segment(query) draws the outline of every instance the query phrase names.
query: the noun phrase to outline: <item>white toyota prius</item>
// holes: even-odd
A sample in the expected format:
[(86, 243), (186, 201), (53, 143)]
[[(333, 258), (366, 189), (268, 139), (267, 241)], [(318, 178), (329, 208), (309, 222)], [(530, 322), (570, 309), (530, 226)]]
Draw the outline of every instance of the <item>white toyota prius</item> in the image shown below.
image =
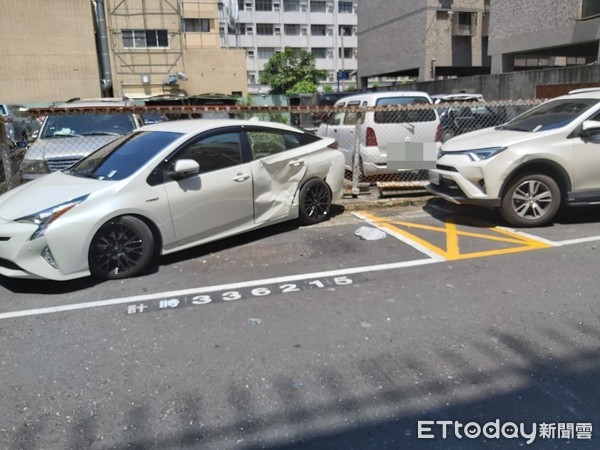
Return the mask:
[(116, 279), (138, 275), (148, 266), (156, 255), (167, 254), (272, 224), (297, 219), (304, 224), (313, 224), (329, 218), (331, 203), (341, 198), (343, 192), (344, 156), (335, 148), (334, 139), (321, 138), (282, 124), (254, 121), (228, 120), (183, 120), (145, 126), (101, 148), (68, 169), (50, 174), (16, 188), (0, 196), (0, 274), (7, 277), (67, 280), (91, 275), (106, 279)]

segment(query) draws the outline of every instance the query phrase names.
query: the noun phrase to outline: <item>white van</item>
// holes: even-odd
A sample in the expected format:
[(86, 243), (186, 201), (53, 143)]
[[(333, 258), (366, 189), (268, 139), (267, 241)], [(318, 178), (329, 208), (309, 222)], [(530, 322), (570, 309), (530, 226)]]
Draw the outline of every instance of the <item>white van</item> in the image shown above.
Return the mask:
[[(387, 145), (407, 142), (430, 143), (441, 140), (441, 127), (439, 118), (434, 108), (421, 109), (415, 108), (395, 111), (367, 111), (359, 130), (358, 142), (356, 134), (358, 113), (344, 111), (332, 113), (324, 123), (320, 125), (317, 132), (317, 136), (334, 138), (337, 142), (339, 150), (344, 154), (346, 169), (352, 171), (354, 152), (357, 142), (359, 147), (359, 172), (366, 176), (378, 174), (398, 173), (398, 170), (387, 168)], [(406, 105), (433, 104), (428, 93), (417, 91), (395, 91), (393, 92), (371, 92), (348, 96), (336, 102), (335, 107), (369, 107), (391, 105)]]

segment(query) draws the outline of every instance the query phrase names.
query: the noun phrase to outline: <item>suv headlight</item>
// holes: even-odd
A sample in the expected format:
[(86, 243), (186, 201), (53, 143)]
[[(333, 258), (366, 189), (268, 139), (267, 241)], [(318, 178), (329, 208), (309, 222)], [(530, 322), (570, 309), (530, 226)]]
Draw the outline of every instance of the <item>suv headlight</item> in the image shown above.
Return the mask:
[(473, 161), (477, 161), (486, 160), (505, 150), (507, 147), (492, 147), (488, 148), (484, 148), (465, 151), (464, 153), (468, 155)]
[(29, 174), (45, 174), (50, 172), (46, 163), (44, 160), (32, 160), (24, 159), (21, 164), (21, 172)]
[(44, 235), (46, 230), (50, 224), (85, 200), (90, 195), (88, 194), (41, 211), (15, 220), (17, 222), (39, 225), (37, 229), (29, 239), (33, 240)]

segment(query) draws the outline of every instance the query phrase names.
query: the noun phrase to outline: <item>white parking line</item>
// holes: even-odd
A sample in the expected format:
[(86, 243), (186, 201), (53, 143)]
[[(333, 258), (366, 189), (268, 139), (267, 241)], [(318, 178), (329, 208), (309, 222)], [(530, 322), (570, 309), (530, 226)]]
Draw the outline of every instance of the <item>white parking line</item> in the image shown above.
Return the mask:
[[(366, 266), (278, 277), (202, 287), (193, 288), (127, 297), (123, 297), (103, 300), (50, 307), (31, 309), (0, 313), (0, 320), (57, 313), (132, 303), (186, 295), (196, 295), (214, 291), (231, 290), (277, 283), (285, 283), (316, 278), (332, 277), (405, 268), (431, 264), (446, 261), (438, 255), (400, 235), (382, 228), (382, 230), (430, 257), (429, 258)], [(507, 230), (521, 234), (526, 237), (544, 242), (554, 247), (600, 241), (600, 236), (595, 236), (558, 241), (552, 241), (527, 233), (507, 228)], [(356, 213), (352, 214), (379, 228), (376, 224)]]
[(96, 301), (25, 310), (0, 313), (0, 320), (7, 319), (56, 313), (125, 304), (164, 298), (188, 295), (196, 295), (204, 293), (225, 290), (231, 290), (277, 283), (285, 283), (302, 280), (317, 278), (336, 277), (340, 276), (412, 267), (440, 262), (439, 260), (427, 258), (423, 259), (350, 268), (278, 277), (219, 285), (193, 288), (142, 295), (109, 299)]

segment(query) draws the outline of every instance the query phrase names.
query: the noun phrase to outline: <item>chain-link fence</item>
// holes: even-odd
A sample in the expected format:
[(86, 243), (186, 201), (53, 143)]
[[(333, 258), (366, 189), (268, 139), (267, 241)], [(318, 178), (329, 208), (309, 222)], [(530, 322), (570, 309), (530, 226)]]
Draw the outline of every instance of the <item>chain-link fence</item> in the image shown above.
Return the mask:
[[(391, 152), (406, 144), (431, 144), (436, 148), (439, 144), (455, 136), (474, 130), (501, 124), (543, 101), (458, 102), (434, 104), (392, 105), (367, 107), (359, 105), (341, 107), (273, 106), (161, 106), (38, 108), (28, 110), (32, 117), (45, 117), (43, 124), (26, 146), (16, 145), (9, 140), (5, 130), (7, 121), (1, 118), (0, 137), (1, 168), (0, 173), (0, 193), (49, 172), (65, 169), (97, 149), (143, 124), (190, 118), (236, 118), (286, 123), (301, 127), (314, 134), (335, 139), (338, 149), (345, 155), (347, 184), (352, 195), (359, 195), (366, 186), (378, 185), (380, 192), (406, 193), (423, 189), (427, 181), (427, 166), (420, 165), (413, 159), (405, 165), (389, 164)], [(434, 165), (435, 151), (428, 155)]]

